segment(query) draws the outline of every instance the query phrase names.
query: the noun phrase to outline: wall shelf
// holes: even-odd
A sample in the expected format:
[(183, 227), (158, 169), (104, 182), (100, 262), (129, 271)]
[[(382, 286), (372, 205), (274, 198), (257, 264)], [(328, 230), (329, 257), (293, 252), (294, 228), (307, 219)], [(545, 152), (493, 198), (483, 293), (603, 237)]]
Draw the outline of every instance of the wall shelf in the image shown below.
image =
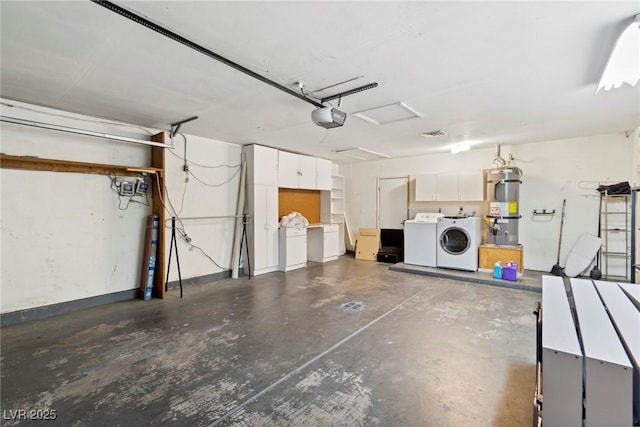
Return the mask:
[(7, 169), (14, 169), (71, 173), (79, 173), (109, 175), (111, 172), (121, 176), (137, 176), (142, 173), (158, 174), (162, 176), (163, 172), (163, 168), (116, 165), (73, 161), (26, 156), (21, 156), (9, 155), (2, 153), (0, 156), (0, 167)]

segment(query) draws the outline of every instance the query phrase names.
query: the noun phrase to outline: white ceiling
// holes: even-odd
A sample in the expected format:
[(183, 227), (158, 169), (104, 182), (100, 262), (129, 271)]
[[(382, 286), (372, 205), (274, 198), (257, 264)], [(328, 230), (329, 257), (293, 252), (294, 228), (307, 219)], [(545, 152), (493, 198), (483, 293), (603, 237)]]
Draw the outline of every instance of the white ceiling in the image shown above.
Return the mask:
[[(640, 85), (593, 94), (617, 36), (640, 10), (639, 1), (438, 2), (336, 2), (119, 1), (115, 3), (280, 84), (295, 89), (294, 82), (303, 81), (307, 92), (360, 76), (354, 81), (315, 94), (320, 98), (375, 81), (379, 87), (343, 98), (340, 109), (350, 114), (344, 127), (326, 130), (313, 124), (309, 115), (315, 107), (88, 1), (54, 2), (1, 1), (1, 95), (5, 98), (146, 126), (168, 129), (169, 124), (195, 115), (200, 118), (183, 126), (182, 132), (239, 144), (257, 143), (336, 160), (348, 159), (334, 151), (358, 146), (397, 157), (443, 152), (456, 142), (469, 141), (474, 146), (523, 143), (620, 132), (640, 126)], [(377, 126), (357, 117), (352, 113), (398, 102), (403, 102), (423, 116)], [(426, 140), (420, 133), (443, 128), (449, 135)]]

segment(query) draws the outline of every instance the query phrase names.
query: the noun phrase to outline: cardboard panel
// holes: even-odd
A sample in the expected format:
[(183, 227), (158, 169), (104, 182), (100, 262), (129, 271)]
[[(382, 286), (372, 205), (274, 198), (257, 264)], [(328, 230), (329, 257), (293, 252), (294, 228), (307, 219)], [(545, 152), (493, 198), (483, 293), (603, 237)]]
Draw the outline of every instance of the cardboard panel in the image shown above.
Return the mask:
[(380, 229), (360, 228), (356, 248), (356, 259), (377, 261), (377, 254), (380, 247)]
[(283, 188), (279, 188), (279, 194), (278, 219), (293, 212), (299, 212), (308, 220), (310, 224), (320, 223), (320, 190), (310, 190)]

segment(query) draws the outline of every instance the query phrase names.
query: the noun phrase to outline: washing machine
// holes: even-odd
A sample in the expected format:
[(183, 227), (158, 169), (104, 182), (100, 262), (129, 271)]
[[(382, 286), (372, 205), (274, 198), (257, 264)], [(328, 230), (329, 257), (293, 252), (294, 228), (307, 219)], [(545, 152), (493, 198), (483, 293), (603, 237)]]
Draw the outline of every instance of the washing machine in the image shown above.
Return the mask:
[(478, 248), (481, 243), (481, 221), (479, 217), (443, 217), (438, 218), (437, 227), (438, 245), (437, 243), (437, 267), (471, 271), (477, 271), (478, 267)]
[(443, 217), (442, 213), (425, 212), (421, 213), (417, 213), (414, 219), (405, 221), (404, 226), (404, 263), (408, 264), (431, 267), (436, 267), (436, 256), (438, 236), (437, 235), (437, 222), (438, 218)]

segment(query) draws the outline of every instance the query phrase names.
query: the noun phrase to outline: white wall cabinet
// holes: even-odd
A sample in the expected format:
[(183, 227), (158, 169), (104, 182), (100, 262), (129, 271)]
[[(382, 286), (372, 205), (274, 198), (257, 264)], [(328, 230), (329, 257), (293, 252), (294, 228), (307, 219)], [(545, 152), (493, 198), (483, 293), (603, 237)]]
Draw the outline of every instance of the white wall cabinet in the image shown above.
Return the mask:
[(332, 190), (332, 162), (328, 160), (324, 159), (316, 159), (316, 181), (318, 190)]
[(440, 173), (436, 174), (436, 200), (443, 201), (459, 201), (459, 189), (458, 172), (448, 172), (446, 173)]
[[(278, 204), (278, 187), (308, 189), (321, 189), (329, 195), (332, 186), (331, 171), (331, 161), (290, 153), (271, 148), (253, 144), (242, 147), (247, 161), (247, 188), (245, 212), (252, 219), (247, 225), (248, 252), (251, 270), (249, 274), (253, 276), (284, 269), (287, 271), (293, 265), (300, 267), (301, 260), (294, 261), (298, 255), (306, 264), (307, 254), (306, 233), (304, 237), (304, 249), (291, 249), (291, 245), (280, 248), (282, 241), (279, 237)], [(281, 256), (285, 257), (284, 264), (281, 263)], [(288, 258), (295, 259), (290, 264)], [(245, 268), (249, 265), (245, 262)]]
[(475, 171), (463, 171), (458, 173), (458, 200), (463, 201), (480, 201), (484, 200), (484, 174), (482, 170), (477, 170)]
[(436, 200), (437, 194), (436, 178), (436, 174), (425, 174), (416, 176), (415, 181), (415, 197), (416, 201), (432, 201)]
[(316, 158), (296, 154), (283, 151), (278, 151), (279, 162), (278, 167), (278, 186), (285, 188), (313, 189), (317, 189), (317, 171)]
[(416, 201), (482, 201), (484, 197), (484, 191), (483, 170), (475, 171), (449, 172), (445, 173), (418, 175), (415, 179), (415, 185)]
[(320, 190), (331, 190), (331, 162), (328, 160), (282, 151), (278, 151), (278, 186), (284, 188), (290, 188)]
[[(250, 221), (247, 225), (248, 254), (251, 268), (250, 275), (254, 276), (270, 272), (277, 271), (279, 262), (278, 253), (278, 150), (257, 145), (249, 145), (242, 148), (247, 160), (247, 187), (245, 211), (250, 217)], [(245, 261), (245, 268), (249, 267)]]
[(278, 150), (271, 148), (258, 145), (249, 145), (244, 148), (247, 160), (247, 182), (250, 184), (261, 184), (278, 186)]
[(289, 152), (279, 151), (278, 154), (278, 186), (286, 188), (299, 188), (299, 178), (300, 170), (298, 155)]

